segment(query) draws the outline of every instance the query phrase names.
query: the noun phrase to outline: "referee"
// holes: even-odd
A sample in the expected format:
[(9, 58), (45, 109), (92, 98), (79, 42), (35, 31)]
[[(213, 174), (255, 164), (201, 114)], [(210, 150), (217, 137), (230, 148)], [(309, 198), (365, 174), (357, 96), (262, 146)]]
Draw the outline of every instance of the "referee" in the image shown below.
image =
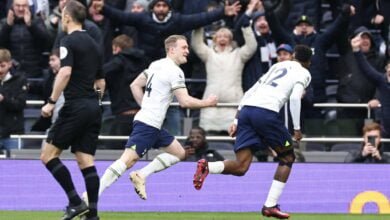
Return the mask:
[[(61, 40), (60, 47), (60, 51), (61, 67), (56, 77), (51, 95), (48, 100), (48, 103), (42, 107), (41, 114), (45, 117), (49, 117), (52, 113), (56, 102), (62, 92), (64, 93), (65, 103), (59, 114), (58, 118), (50, 130), (46, 142), (43, 147), (41, 154), (41, 159), (47, 168), (64, 190), (69, 200), (69, 204), (66, 209), (62, 220), (69, 220), (86, 213), (82, 218), (90, 220), (100, 219), (97, 215), (97, 204), (98, 198), (99, 180), (94, 163), (94, 156), (101, 124), (101, 111), (99, 106), (99, 102), (96, 90), (98, 87), (103, 93), (105, 84), (104, 77), (102, 73), (102, 58), (98, 45), (82, 28), (82, 24), (86, 16), (86, 11), (84, 6), (79, 2), (71, 0), (66, 5), (62, 13), (62, 24), (63, 30), (68, 34)], [(74, 153), (80, 169), (83, 175), (89, 200), (89, 206), (80, 198), (76, 191), (69, 171), (59, 158), (62, 151), (68, 149), (71, 145), (71, 152)]]

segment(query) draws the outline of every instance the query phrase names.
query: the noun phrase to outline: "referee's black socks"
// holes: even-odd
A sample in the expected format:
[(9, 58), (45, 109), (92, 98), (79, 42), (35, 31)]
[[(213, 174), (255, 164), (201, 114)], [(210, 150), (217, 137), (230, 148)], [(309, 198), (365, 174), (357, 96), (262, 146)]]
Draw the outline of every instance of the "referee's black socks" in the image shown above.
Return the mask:
[(87, 194), (88, 195), (89, 211), (87, 214), (87, 217), (93, 217), (97, 216), (97, 204), (98, 200), (99, 184), (100, 184), (99, 179), (95, 166), (90, 166), (92, 167), (88, 167), (81, 170), (85, 181)]
[(81, 200), (75, 189), (70, 173), (66, 166), (65, 167), (59, 158), (55, 158), (51, 160), (46, 164), (46, 167), (51, 173), (57, 181), (61, 186), (68, 196), (69, 202), (71, 205), (76, 206), (81, 204)]

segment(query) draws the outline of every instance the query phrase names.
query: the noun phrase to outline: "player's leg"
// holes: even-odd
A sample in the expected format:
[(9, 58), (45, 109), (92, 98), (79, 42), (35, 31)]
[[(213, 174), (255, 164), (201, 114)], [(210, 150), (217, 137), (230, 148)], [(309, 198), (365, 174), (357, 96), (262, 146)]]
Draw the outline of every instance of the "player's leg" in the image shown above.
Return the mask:
[(239, 176), (243, 176), (248, 170), (252, 161), (253, 154), (250, 148), (240, 148), (236, 153), (236, 160), (229, 160), (213, 162), (208, 162), (203, 159), (199, 160), (197, 165), (197, 169), (194, 175), (193, 184), (196, 189), (200, 190), (208, 174), (208, 173), (213, 174), (225, 174)]
[(278, 202), (279, 198), (282, 193), (289, 176), (293, 164), (295, 160), (295, 156), (292, 147), (290, 150), (278, 153), (279, 164), (276, 170), (273, 181), (271, 186), (265, 203), (262, 210), (262, 215), (270, 217), (275, 217), (281, 219), (285, 219), (289, 218), (289, 214), (281, 211), (279, 207)]
[(166, 152), (155, 157), (151, 162), (141, 169), (130, 173), (130, 179), (133, 183), (135, 190), (142, 200), (147, 198), (145, 186), (146, 178), (150, 175), (157, 172), (164, 170), (177, 163), (185, 158), (185, 151), (179, 142), (171, 135), (165, 130), (161, 130), (159, 133), (159, 137), (154, 146), (168, 146), (160, 148)]
[(76, 191), (69, 171), (65, 165), (61, 161), (58, 156), (61, 154), (62, 150), (49, 143), (45, 143), (42, 150), (40, 158), (41, 160), (49, 171), (61, 186), (65, 192), (69, 200), (69, 204), (66, 210), (63, 218), (64, 220), (71, 219), (76, 216), (84, 212), (88, 211), (88, 207), (82, 201)]
[(284, 133), (282, 130), (278, 132), (286, 134), (281, 139), (285, 144), (280, 147), (272, 147), (277, 154), (278, 160), (279, 158), (279, 163), (277, 168), (266, 200), (264, 205), (262, 209), (262, 213), (264, 216), (273, 217), (281, 219), (285, 219), (289, 218), (289, 214), (281, 211), (278, 204), (279, 197), (280, 197), (284, 189), (286, 183), (290, 174), (292, 166), (295, 160), (295, 156), (293, 148), (292, 141), (290, 135), (287, 130)]
[(180, 143), (175, 139), (174, 139), (172, 143), (166, 147), (160, 148), (166, 152), (161, 154), (160, 154), (154, 158), (152, 162), (151, 162), (146, 166), (139, 170), (137, 171), (145, 178), (146, 178), (153, 173), (159, 172), (166, 169), (184, 159), (185, 157), (185, 151)]
[(100, 182), (99, 195), (101, 195), (105, 189), (106, 189), (119, 179), (119, 177), (123, 175), (124, 172), (130, 168), (138, 161), (139, 157), (137, 153), (134, 149), (130, 148), (126, 148), (119, 159), (117, 160), (108, 167), (101, 178)]

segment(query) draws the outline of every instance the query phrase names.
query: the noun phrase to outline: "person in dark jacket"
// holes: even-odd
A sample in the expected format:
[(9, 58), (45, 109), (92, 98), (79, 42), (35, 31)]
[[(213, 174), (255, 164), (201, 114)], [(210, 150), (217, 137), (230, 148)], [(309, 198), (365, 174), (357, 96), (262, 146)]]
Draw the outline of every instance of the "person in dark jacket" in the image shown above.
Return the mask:
[[(265, 13), (257, 11), (249, 17), (247, 13), (244, 13), (236, 23), (235, 28), (236, 33), (241, 33), (237, 35), (242, 37), (242, 33), (239, 27), (242, 22), (246, 22), (247, 19), (251, 19), (253, 28), (258, 46), (256, 51), (253, 56), (245, 65), (243, 73), (243, 88), (244, 92), (248, 90), (262, 75), (268, 71), (269, 67), (277, 62), (277, 53), (276, 49), (277, 45), (284, 43), (292, 44), (291, 38), (284, 35), (275, 35), (271, 32)], [(237, 40), (239, 45), (243, 43), (242, 39), (238, 38)]]
[[(384, 74), (378, 71), (369, 64), (364, 55), (361, 51), (362, 38), (360, 34), (351, 40), (351, 44), (357, 63), (363, 74), (368, 80), (374, 84), (379, 92), (379, 101), (376, 102), (370, 99), (369, 106), (375, 108), (380, 107), (381, 119), (381, 123), (383, 126), (383, 136), (390, 139), (390, 59), (386, 66), (386, 73)], [(384, 151), (390, 151), (389, 147), (386, 142), (384, 146)]]
[[(93, 22), (91, 20), (85, 19), (85, 20), (82, 27), (95, 41), (100, 47), (103, 52), (104, 50), (104, 42), (102, 33), (98, 26)], [(51, 30), (53, 36), (51, 36), (55, 39), (54, 42), (52, 49), (56, 49), (60, 47), (60, 43), (61, 39), (67, 34), (63, 31), (62, 26), (60, 22), (58, 24), (53, 26), (53, 30)], [(64, 8), (66, 4), (70, 0), (64, 0), (63, 3), (59, 4), (59, 9), (58, 7), (59, 14), (53, 16), (57, 16), (56, 20), (60, 21), (61, 19), (61, 13)]]
[[(146, 67), (144, 56), (144, 52), (141, 50), (133, 47), (133, 43), (132, 39), (125, 35), (120, 35), (114, 39), (112, 43), (113, 55), (112, 59), (103, 66), (103, 71), (106, 77), (106, 84), (111, 103), (111, 110), (115, 118), (111, 126), (110, 135), (128, 135), (131, 133), (134, 116), (139, 111), (140, 107), (135, 100), (130, 90), (129, 86), (132, 82)], [(124, 143), (113, 142), (112, 145), (110, 144), (109, 148), (118, 148), (123, 149)]]
[(201, 159), (207, 159), (207, 161), (223, 161), (224, 157), (215, 150), (211, 149), (208, 149), (208, 144), (206, 138), (206, 133), (204, 129), (200, 127), (193, 127), (190, 131), (189, 135), (184, 145), (185, 152), (186, 156), (186, 161), (197, 161)]
[[(279, 21), (273, 15), (272, 17), (273, 11), (266, 11), (267, 18), (269, 22), (271, 30), (275, 36), (290, 36), (291, 41), (295, 44), (303, 44), (311, 47), (314, 52), (311, 61), (311, 65), (309, 70), (312, 76), (312, 80), (311, 85), (313, 89), (313, 102), (315, 103), (326, 102), (327, 100), (325, 89), (326, 84), (325, 82), (327, 66), (327, 59), (325, 55), (327, 50), (333, 45), (346, 29), (343, 29), (344, 26), (348, 26), (349, 17), (355, 13), (355, 8), (347, 4), (344, 4), (340, 14), (332, 24), (323, 33), (319, 34), (316, 32), (313, 25), (314, 23), (307, 15), (301, 15), (296, 22), (294, 33), (289, 33), (286, 29), (282, 27)], [(310, 109), (306, 108), (306, 117), (311, 118), (322, 118), (323, 116), (319, 109), (314, 109), (312, 106)]]
[(99, 11), (114, 22), (127, 25), (134, 26), (138, 32), (138, 47), (144, 50), (149, 62), (156, 60), (165, 56), (164, 39), (173, 34), (182, 34), (186, 32), (206, 25), (221, 19), (225, 16), (231, 16), (236, 15), (240, 7), (239, 2), (235, 2), (235, 3), (213, 11), (188, 15), (182, 15), (171, 10), (170, 2), (167, 0), (153, 0), (149, 5), (150, 12), (136, 13), (127, 13), (113, 8), (104, 3), (104, 0), (93, 0), (93, 6)]
[(373, 122), (365, 125), (362, 130), (363, 130), (363, 135), (364, 141), (360, 150), (355, 151), (348, 154), (345, 159), (345, 162), (360, 163), (390, 163), (390, 157), (382, 152), (381, 147), (381, 126), (377, 123)]
[(0, 149), (9, 149), (17, 147), (17, 141), (10, 139), (10, 134), (19, 134), (24, 133), (24, 120), (23, 111), (25, 107), (26, 103), (27, 91), (27, 83), (26, 78), (12, 67), (11, 53), (6, 49), (0, 49)]
[[(339, 84), (337, 92), (337, 101), (341, 103), (367, 103), (375, 96), (376, 88), (372, 81), (368, 80), (353, 53), (350, 43), (346, 37), (342, 37), (339, 49), (341, 55), (340, 60), (341, 64)], [(370, 33), (366, 27), (360, 27), (354, 31), (354, 37), (359, 35), (361, 39), (360, 51), (373, 68), (379, 71), (383, 70), (384, 64), (384, 59), (379, 56), (375, 49), (374, 42)], [(359, 128), (363, 126), (363, 119), (367, 117), (367, 109), (339, 109), (336, 116), (340, 119), (347, 119), (351, 121), (352, 126), (356, 128), (355, 130), (351, 130), (351, 135), (355, 135), (360, 134)]]
[(42, 68), (40, 64), (42, 56), (42, 53), (48, 45), (46, 45), (49, 40), (49, 35), (42, 19), (31, 14), (28, 0), (14, 0), (12, 7), (13, 8), (8, 11), (7, 18), (3, 19), (0, 25), (0, 46), (9, 49), (12, 54), (13, 58), (19, 62), (21, 66), (21, 70), (27, 74), (27, 77), (42, 77)]

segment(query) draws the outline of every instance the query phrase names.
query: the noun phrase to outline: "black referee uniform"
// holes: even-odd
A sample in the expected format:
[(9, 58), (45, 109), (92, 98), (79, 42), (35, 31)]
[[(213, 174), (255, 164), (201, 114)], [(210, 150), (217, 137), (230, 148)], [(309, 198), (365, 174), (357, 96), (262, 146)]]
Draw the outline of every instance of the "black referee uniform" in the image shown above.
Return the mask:
[(86, 31), (75, 31), (61, 39), (60, 48), (61, 67), (72, 67), (71, 75), (68, 84), (64, 90), (65, 103), (59, 113), (59, 117), (50, 130), (48, 135), (47, 142), (63, 150), (68, 149), (71, 145), (71, 152), (74, 153), (77, 151), (93, 155), (95, 154), (101, 123), (102, 116), (97, 94), (94, 89), (94, 84), (95, 80), (104, 78), (102, 70), (102, 55), (98, 45), (90, 36)]

